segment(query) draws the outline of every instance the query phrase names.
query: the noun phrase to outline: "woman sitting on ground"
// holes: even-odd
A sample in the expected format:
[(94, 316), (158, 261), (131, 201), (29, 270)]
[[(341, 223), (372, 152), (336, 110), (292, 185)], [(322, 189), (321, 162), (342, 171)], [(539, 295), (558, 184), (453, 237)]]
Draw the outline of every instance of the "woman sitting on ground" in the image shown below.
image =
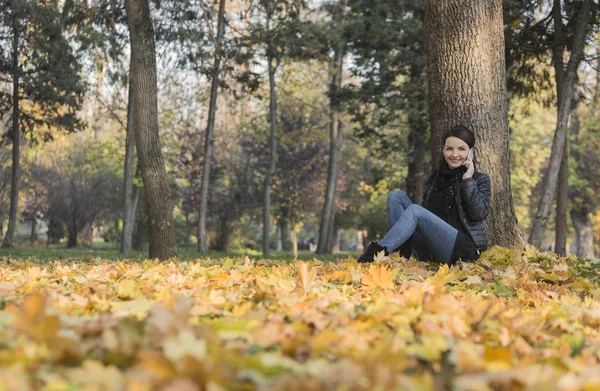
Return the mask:
[(401, 255), (407, 257), (413, 254), (420, 260), (433, 260), (445, 264), (452, 264), (458, 260), (467, 261), (475, 261), (488, 246), (487, 234), (484, 225), (484, 221), (490, 211), (490, 180), (488, 175), (475, 171), (471, 150), (475, 144), (475, 137), (472, 131), (465, 126), (460, 125), (451, 129), (444, 137), (443, 159), (438, 170), (429, 177), (427, 189), (421, 206), (412, 203), (407, 195), (400, 190), (392, 191), (387, 197), (387, 211), (390, 230), (379, 242), (371, 242), (365, 251), (359, 258), (358, 262), (372, 262), (376, 254), (383, 251), (387, 254), (400, 250)]

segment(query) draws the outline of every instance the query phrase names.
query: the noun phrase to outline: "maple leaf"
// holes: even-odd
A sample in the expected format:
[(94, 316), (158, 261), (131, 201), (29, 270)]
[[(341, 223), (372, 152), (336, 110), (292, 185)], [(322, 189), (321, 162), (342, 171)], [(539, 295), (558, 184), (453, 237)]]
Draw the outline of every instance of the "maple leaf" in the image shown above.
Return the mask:
[(307, 263), (300, 261), (297, 265), (297, 281), (296, 289), (298, 292), (307, 293), (311, 288), (316, 278), (317, 274), (317, 268), (311, 268)]
[(394, 283), (394, 279), (396, 275), (396, 271), (390, 270), (384, 265), (377, 265), (371, 264), (369, 268), (369, 274), (363, 276), (361, 281), (363, 285), (366, 290), (373, 290), (378, 287), (385, 289), (394, 289), (395, 285)]
[(375, 254), (374, 261), (375, 264), (378, 264), (389, 258), (390, 257), (386, 255), (384, 250), (381, 251)]

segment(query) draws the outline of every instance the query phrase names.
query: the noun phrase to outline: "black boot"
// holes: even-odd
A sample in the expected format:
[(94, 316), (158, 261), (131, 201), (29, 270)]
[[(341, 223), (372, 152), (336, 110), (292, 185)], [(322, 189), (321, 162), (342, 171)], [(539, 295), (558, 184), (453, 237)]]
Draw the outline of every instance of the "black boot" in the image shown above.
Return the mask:
[(380, 245), (376, 242), (371, 241), (368, 246), (364, 252), (358, 259), (357, 261), (360, 263), (364, 263), (373, 262), (376, 254), (382, 251), (384, 251), (386, 256), (390, 254), (389, 253), (386, 248)]

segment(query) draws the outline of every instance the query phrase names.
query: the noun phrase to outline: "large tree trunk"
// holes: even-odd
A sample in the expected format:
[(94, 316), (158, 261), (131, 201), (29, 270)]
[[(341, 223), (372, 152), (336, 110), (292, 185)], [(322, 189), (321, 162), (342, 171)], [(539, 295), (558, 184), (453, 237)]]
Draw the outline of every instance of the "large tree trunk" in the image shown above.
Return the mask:
[[(340, 99), (339, 95), (342, 83), (344, 50), (345, 52), (344, 44), (340, 39), (335, 48), (333, 62), (332, 60), (330, 71), (331, 76), (329, 88), (330, 107), (329, 109), (330, 125), (330, 141), (327, 184), (324, 204), (322, 212), (319, 233), (319, 238), (316, 253), (319, 254), (331, 253), (333, 249), (333, 244), (331, 240), (331, 233), (334, 228), (336, 190), (337, 186), (337, 175), (339, 163), (340, 147), (342, 135), (343, 127), (340, 117)], [(342, 22), (344, 9), (347, 1), (342, 0), (339, 4), (340, 9), (336, 11), (335, 21), (339, 26)]]
[(286, 251), (292, 251), (291, 231), (289, 217), (287, 216), (282, 216), (279, 221), (279, 225), (281, 245), (281, 250)]
[(150, 238), (149, 258), (167, 259), (176, 256), (177, 252), (175, 230), (172, 207), (170, 200), (168, 182), (162, 154), (158, 126), (156, 57), (153, 28), (148, 0), (126, 0), (125, 3), (131, 42), (131, 64), (134, 92), (134, 119), (137, 151), (142, 173)]
[[(272, 41), (269, 39), (267, 51), (269, 82), (270, 107), (269, 111), (270, 125), (270, 162), (266, 174), (264, 184), (263, 230), (263, 257), (267, 259), (270, 255), (270, 219), (271, 197), (271, 189), (276, 166), (277, 154), (277, 125), (276, 121), (277, 109), (275, 85), (276, 87), (275, 78), (276, 66), (275, 50)], [(267, 11), (267, 31), (269, 31), (271, 18), (271, 10)]]
[(19, 126), (20, 113), (20, 109), (19, 105), (20, 101), (19, 91), (20, 75), (19, 58), (20, 54), (19, 47), (19, 24), (17, 18), (13, 14), (13, 62), (12, 66), (13, 70), (13, 90), (12, 103), (13, 107), (12, 118), (12, 146), (11, 189), (10, 198), (9, 221), (5, 238), (1, 247), (12, 247), (13, 243), (14, 233), (16, 228), (18, 215), (18, 205), (20, 178), (20, 146), (21, 138)]
[(547, 221), (551, 212), (559, 178), (560, 167), (567, 137), (567, 125), (577, 77), (577, 70), (582, 59), (584, 46), (586, 28), (590, 17), (592, 0), (584, 0), (578, 15), (570, 57), (560, 90), (557, 114), (557, 123), (548, 168), (544, 176), (544, 188), (533, 223), (532, 231), (529, 238), (529, 243), (539, 248), (543, 243), (545, 238)]
[(425, 0), (425, 20), (428, 36), (427, 42), (432, 159), (435, 168), (442, 160), (442, 137), (453, 125), (464, 124), (473, 130), (477, 138), (475, 149), (476, 169), (490, 175), (492, 189), (491, 210), (486, 225), (491, 244), (509, 247), (522, 247), (525, 240), (517, 225), (510, 185), (509, 139), (505, 76), (503, 20), (501, 0)]
[(224, 20), (225, 0), (220, 0), (219, 5), (217, 28), (217, 35), (215, 45), (214, 60), (212, 73), (211, 90), (209, 106), (208, 121), (205, 136), (204, 160), (201, 187), (198, 226), (198, 252), (203, 253), (208, 253), (208, 243), (206, 233), (206, 222), (209, 184), (214, 132), (215, 117), (217, 106), (217, 95), (219, 84), (219, 71), (221, 59), (221, 43), (224, 33)]
[(133, 115), (134, 95), (132, 72), (130, 67), (129, 75), (128, 98), (126, 136), (126, 150), (124, 166), (123, 214), (123, 227), (121, 235), (121, 241), (120, 252), (125, 253), (129, 252), (134, 248), (132, 244), (136, 210), (139, 198), (139, 188), (134, 185), (134, 168), (135, 146), (135, 128)]

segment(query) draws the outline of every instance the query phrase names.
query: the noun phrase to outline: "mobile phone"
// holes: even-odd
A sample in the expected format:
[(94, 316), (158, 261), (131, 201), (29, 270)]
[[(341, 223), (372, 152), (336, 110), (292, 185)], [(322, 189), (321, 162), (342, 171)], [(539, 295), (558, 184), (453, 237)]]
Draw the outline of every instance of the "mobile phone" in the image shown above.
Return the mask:
[(471, 148), (468, 153), (467, 160), (471, 162), (472, 162), (474, 157), (473, 150), (472, 148)]

